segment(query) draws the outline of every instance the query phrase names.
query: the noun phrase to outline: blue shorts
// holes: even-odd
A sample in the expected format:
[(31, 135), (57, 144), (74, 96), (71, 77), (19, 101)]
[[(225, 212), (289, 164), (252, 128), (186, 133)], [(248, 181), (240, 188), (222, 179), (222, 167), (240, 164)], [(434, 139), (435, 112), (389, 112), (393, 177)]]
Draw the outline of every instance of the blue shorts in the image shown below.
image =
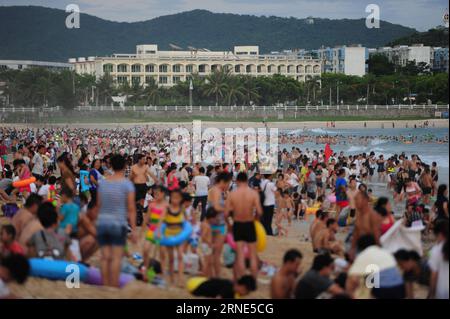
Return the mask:
[(122, 224), (110, 223), (102, 223), (97, 225), (97, 239), (99, 246), (125, 246), (127, 238), (127, 226)]
[(226, 234), (226, 225), (224, 224), (220, 225), (211, 225), (211, 228), (213, 236), (221, 235), (225, 236)]

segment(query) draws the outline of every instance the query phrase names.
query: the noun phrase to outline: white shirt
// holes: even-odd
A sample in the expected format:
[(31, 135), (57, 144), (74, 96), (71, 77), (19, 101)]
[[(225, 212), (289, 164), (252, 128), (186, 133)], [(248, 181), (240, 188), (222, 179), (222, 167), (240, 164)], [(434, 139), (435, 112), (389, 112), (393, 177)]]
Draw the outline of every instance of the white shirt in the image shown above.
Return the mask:
[(274, 206), (275, 204), (275, 198), (276, 186), (272, 181), (265, 179), (264, 179), (261, 184), (261, 188), (264, 192), (265, 198), (263, 204), (263, 206)]
[(290, 175), (289, 173), (289, 181), (288, 181), (291, 186), (291, 187), (295, 187), (299, 185), (298, 178), (298, 177), (295, 173), (291, 173)]
[(193, 182), (196, 190), (196, 194), (194, 194), (198, 197), (203, 196), (207, 196), (208, 194), (208, 188), (210, 184), (210, 180), (207, 176), (203, 175), (198, 175), (194, 177)]
[(50, 185), (48, 184), (44, 184), (46, 185), (42, 185), (38, 192), (38, 195), (44, 198), (47, 198), (48, 196), (49, 189)]
[(33, 174), (42, 175), (43, 175), (44, 171), (44, 162), (42, 157), (39, 153), (35, 153), (32, 160), (33, 166), (34, 164), (32, 171)]
[(438, 299), (449, 299), (449, 262), (444, 260), (442, 251), (444, 243), (445, 242), (441, 242), (433, 247), (430, 253), (430, 257), (428, 261), (431, 271), (437, 272), (437, 276), (436, 297)]

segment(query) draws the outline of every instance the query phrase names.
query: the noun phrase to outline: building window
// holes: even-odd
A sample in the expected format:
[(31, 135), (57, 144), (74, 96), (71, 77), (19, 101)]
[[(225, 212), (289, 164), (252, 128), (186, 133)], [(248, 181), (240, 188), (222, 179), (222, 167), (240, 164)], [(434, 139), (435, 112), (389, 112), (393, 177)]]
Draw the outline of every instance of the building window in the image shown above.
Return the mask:
[(159, 79), (159, 83), (162, 84), (167, 84), (168, 82), (168, 77), (166, 76), (160, 76)]
[(128, 71), (128, 65), (124, 64), (121, 64), (117, 66), (117, 72), (119, 72), (123, 73)]
[(124, 83), (128, 82), (128, 77), (126, 76), (118, 76), (117, 79), (118, 84), (126, 84)]
[(186, 68), (186, 72), (189, 73), (193, 73), (193, 65), (187, 65)]
[(174, 73), (178, 73), (181, 72), (181, 65), (174, 65), (172, 68)]
[(113, 65), (111, 64), (107, 64), (103, 65), (103, 72), (106, 73), (112, 73), (113, 71)]
[(307, 65), (306, 68), (306, 73), (312, 73), (312, 66), (311, 65)]
[(251, 73), (252, 71), (252, 66), (251, 65), (247, 65), (246, 68), (246, 73)]
[(240, 72), (240, 68), (241, 70), (240, 65), (236, 65), (235, 68), (235, 73), (240, 73), (241, 71)]
[(159, 72), (162, 73), (167, 73), (168, 71), (168, 65), (160, 65), (159, 68)]
[(173, 84), (177, 84), (177, 83), (181, 82), (181, 77), (179, 76), (173, 76), (172, 80)]
[(132, 82), (132, 84), (137, 85), (141, 84), (140, 83), (140, 77), (138, 76), (132, 76), (131, 80)]
[(141, 72), (141, 65), (137, 64), (133, 64), (135, 65), (132, 65), (131, 70), (133, 72)]
[(151, 64), (147, 65), (145, 67), (145, 72), (150, 73), (154, 73), (155, 71), (155, 65)]
[(148, 84), (153, 83), (155, 82), (155, 78), (152, 76), (146, 76), (145, 79), (145, 83)]
[(205, 73), (206, 71), (206, 65), (202, 64), (204, 65), (200, 65), (199, 68), (199, 73)]
[(259, 64), (257, 67), (257, 73), (262, 73), (262, 68)]

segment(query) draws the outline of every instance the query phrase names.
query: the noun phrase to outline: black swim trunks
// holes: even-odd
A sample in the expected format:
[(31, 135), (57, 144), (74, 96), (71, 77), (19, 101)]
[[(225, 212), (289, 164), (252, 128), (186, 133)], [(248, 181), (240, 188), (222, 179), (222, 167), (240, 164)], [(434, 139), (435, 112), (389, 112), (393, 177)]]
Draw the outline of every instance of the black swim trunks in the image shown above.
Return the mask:
[(146, 184), (145, 183), (143, 184), (134, 184), (135, 188), (135, 195), (136, 201), (138, 201), (142, 199), (145, 199), (146, 195), (148, 189)]
[(235, 242), (242, 241), (249, 243), (255, 243), (256, 241), (256, 231), (254, 222), (234, 222), (233, 227), (233, 235)]
[(422, 189), (423, 195), (428, 195), (432, 193), (432, 188), (430, 187), (423, 187)]

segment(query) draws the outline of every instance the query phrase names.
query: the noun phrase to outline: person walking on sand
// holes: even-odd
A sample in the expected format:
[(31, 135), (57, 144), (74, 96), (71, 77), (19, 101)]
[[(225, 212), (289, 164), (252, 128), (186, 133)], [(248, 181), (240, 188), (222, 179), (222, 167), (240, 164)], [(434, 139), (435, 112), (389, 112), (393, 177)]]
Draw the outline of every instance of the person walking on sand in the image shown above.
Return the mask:
[(228, 218), (232, 212), (233, 223), (232, 227), (234, 239), (237, 245), (236, 250), (235, 273), (235, 277), (239, 278), (245, 275), (245, 259), (244, 246), (247, 245), (249, 253), (250, 263), (250, 269), (253, 277), (256, 278), (258, 270), (258, 260), (256, 248), (256, 239), (255, 219), (259, 219), (262, 214), (262, 209), (260, 201), (259, 194), (248, 186), (248, 179), (246, 173), (241, 172), (237, 176), (236, 180), (237, 188), (228, 196), (225, 206), (225, 215), (227, 223), (230, 226)]

